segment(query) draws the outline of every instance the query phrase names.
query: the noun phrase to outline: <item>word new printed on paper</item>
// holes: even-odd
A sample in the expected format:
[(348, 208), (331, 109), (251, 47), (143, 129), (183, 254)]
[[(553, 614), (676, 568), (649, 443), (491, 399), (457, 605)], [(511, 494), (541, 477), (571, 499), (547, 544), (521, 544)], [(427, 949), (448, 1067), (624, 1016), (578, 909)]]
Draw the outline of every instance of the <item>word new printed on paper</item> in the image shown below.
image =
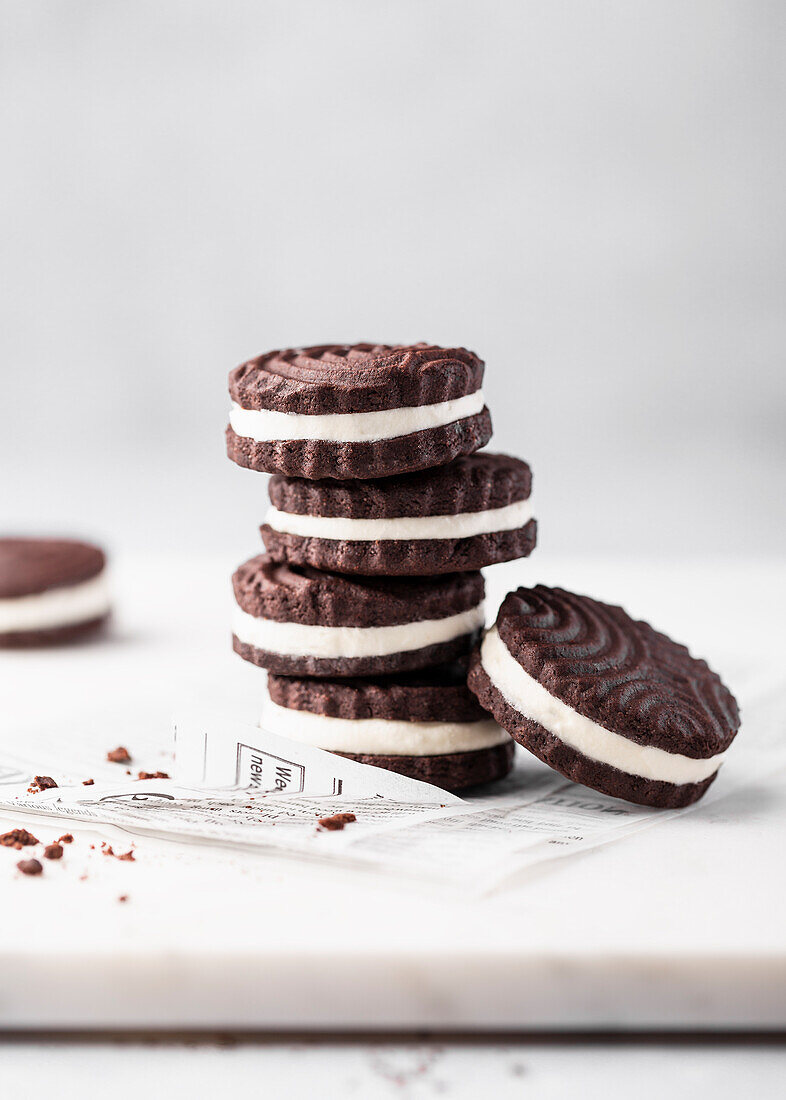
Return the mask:
[(461, 805), (460, 799), (431, 785), (392, 772), (362, 764), (312, 746), (285, 738), (258, 727), (215, 716), (208, 719), (187, 717), (176, 723), (175, 779), (186, 785), (216, 788), (241, 788), (260, 793), (273, 792), (284, 794), (329, 795), (364, 798), (379, 797), (398, 802), (443, 806), (451, 804)]

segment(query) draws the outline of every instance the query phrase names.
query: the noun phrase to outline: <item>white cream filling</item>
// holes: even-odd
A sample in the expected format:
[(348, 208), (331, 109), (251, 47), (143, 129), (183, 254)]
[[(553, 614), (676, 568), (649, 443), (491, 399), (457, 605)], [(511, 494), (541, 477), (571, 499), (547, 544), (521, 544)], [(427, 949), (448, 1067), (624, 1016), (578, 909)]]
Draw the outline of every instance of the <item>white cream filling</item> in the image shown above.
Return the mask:
[(354, 658), (387, 655), (404, 651), (412, 651), (451, 640), (476, 630), (484, 624), (484, 609), (482, 602), (469, 610), (437, 620), (423, 620), (391, 626), (373, 627), (320, 626), (276, 621), (250, 615), (238, 606), (234, 608), (233, 632), (240, 641), (265, 651), (292, 656), (312, 656), (318, 658)]
[(298, 514), (283, 512), (271, 505), (264, 522), (276, 531), (303, 537), (355, 541), (392, 540), (455, 539), (495, 532), (511, 530), (525, 526), (533, 517), (532, 503), (528, 498), (500, 508), (476, 512), (447, 515), (371, 519)]
[(372, 441), (392, 438), (431, 428), (442, 426), (479, 413), (484, 407), (484, 393), (480, 390), (459, 398), (429, 405), (354, 413), (315, 415), (294, 414), (270, 410), (245, 409), (233, 401), (230, 413), (230, 424), (237, 435), (259, 442), (282, 440), (320, 440), (350, 442)]
[(654, 747), (641, 745), (606, 729), (552, 696), (545, 687), (527, 673), (512, 656), (494, 626), (486, 635), (481, 647), (481, 662), (492, 683), (512, 708), (539, 724), (565, 744), (590, 759), (642, 778), (679, 785), (702, 782), (717, 771), (726, 754), (721, 753), (707, 759), (695, 759)]
[(344, 719), (282, 707), (267, 698), (263, 712), (261, 725), (271, 732), (330, 751), (407, 756), (429, 756), (480, 750), (508, 742), (511, 737), (491, 719), (467, 722), (423, 722), (375, 719)]
[(88, 581), (70, 586), (61, 586), (36, 594), (0, 599), (0, 634), (49, 629), (73, 625), (101, 617), (108, 612), (110, 604), (109, 590), (106, 577), (103, 572)]

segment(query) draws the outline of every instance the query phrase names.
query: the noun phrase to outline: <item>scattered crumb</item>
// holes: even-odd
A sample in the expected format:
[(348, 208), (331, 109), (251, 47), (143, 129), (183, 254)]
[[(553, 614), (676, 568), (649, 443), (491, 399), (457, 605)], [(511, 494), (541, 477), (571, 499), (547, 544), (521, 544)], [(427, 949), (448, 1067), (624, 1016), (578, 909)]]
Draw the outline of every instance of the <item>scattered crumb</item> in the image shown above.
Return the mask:
[(58, 786), (57, 782), (52, 777), (46, 776), (35, 776), (34, 781), (40, 790), (44, 790), (48, 789), (57, 788)]
[(116, 853), (111, 845), (104, 842), (102, 846), (104, 856), (110, 856), (122, 861), (135, 861), (135, 857), (132, 849), (124, 853)]
[(63, 844), (68, 844), (72, 843), (74, 839), (72, 834), (68, 833), (64, 834), (58, 838), (58, 843)]
[(356, 816), (352, 813), (339, 813), (331, 816), (319, 819), (318, 824), (321, 828), (330, 831), (335, 831), (342, 830), (346, 824), (352, 823), (356, 821)]
[(125, 895), (120, 895), (117, 900), (122, 903), (124, 903), (128, 901), (128, 895), (124, 894)]
[(89, 778), (82, 781), (82, 785), (88, 786), (90, 785), (94, 785), (94, 780), (93, 778)]
[(46, 846), (43, 853), (46, 858), (52, 860), (62, 859), (63, 853), (63, 848), (61, 844), (56, 842)]
[(107, 753), (107, 761), (124, 764), (130, 763), (132, 758), (128, 750), (123, 746), (119, 746), (113, 750), (112, 750)]
[(18, 870), (25, 875), (31, 876), (41, 874), (43, 871), (43, 866), (37, 859), (21, 860), (17, 864)]
[(12, 847), (18, 850), (25, 846), (38, 844), (39, 840), (26, 830), (22, 828), (20, 829), (13, 829), (0, 836), (0, 845), (8, 847)]
[(88, 875), (85, 873), (79, 877), (79, 881), (82, 882), (86, 881), (88, 879)]
[(139, 780), (160, 779), (169, 779), (170, 777), (167, 772), (160, 771), (152, 772), (140, 771), (137, 777)]

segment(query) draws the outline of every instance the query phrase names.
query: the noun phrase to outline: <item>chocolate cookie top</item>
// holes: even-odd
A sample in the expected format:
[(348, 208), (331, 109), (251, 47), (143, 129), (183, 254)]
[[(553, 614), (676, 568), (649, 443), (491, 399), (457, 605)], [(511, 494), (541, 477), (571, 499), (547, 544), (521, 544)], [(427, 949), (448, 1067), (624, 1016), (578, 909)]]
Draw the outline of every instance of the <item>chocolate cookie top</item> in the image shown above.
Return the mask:
[(53, 588), (72, 586), (89, 580), (100, 573), (105, 565), (105, 554), (98, 547), (79, 541), (63, 539), (23, 538), (0, 538), (0, 598), (14, 598), (41, 593)]
[(511, 654), (529, 675), (540, 682), (551, 695), (598, 724), (637, 743), (698, 759), (711, 757), (727, 749), (739, 727), (739, 711), (734, 697), (704, 661), (691, 656), (687, 648), (653, 629), (648, 623), (634, 620), (621, 608), (562, 590), (539, 585), (532, 589), (521, 588), (509, 594), (501, 605), (497, 620), (498, 633)]
[(269, 481), (269, 494), (272, 504), (281, 511), (295, 514), (372, 519), (462, 514), (500, 508), (528, 498), (531, 492), (531, 471), (526, 462), (512, 456), (479, 452), (459, 459), (448, 465), (396, 478), (362, 481), (316, 481), (277, 474)]
[(356, 720), (373, 719), (426, 722), (473, 722), (490, 718), (468, 689), (466, 683), (466, 662), (457, 662), (416, 673), (406, 673), (369, 679), (325, 680), (268, 675), (268, 691), (273, 702), (290, 709), (307, 711), (325, 716)]
[(232, 400), (245, 409), (265, 409), (288, 413), (312, 415), (373, 411), (433, 404), (455, 399), (477, 391), (482, 383), (484, 362), (465, 348), (443, 348), (423, 343), (406, 346), (363, 344), (353, 345), (329, 345), (271, 351), (245, 363), (229, 372), (229, 389)]
[(484, 597), (484, 582), (480, 572), (442, 575), (436, 578), (355, 578), (319, 571), (311, 567), (274, 562), (269, 556), (263, 554), (253, 558), (239, 567), (233, 578), (235, 598), (242, 609), (252, 615), (281, 622), (294, 622), (317, 626), (344, 626), (373, 627), (445, 618), (476, 607)]

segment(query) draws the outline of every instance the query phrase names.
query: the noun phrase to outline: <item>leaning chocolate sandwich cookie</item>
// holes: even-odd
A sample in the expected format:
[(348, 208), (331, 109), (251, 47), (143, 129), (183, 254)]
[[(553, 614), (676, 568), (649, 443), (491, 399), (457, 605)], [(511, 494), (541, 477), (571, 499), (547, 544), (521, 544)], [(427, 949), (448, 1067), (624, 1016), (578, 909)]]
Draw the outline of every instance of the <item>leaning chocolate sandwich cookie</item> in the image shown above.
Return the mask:
[(539, 586), (512, 592), (503, 600), (496, 623), (472, 658), (468, 682), (479, 701), (518, 742), (569, 779), (632, 802), (659, 807), (682, 807), (698, 800), (714, 780), (740, 724), (736, 699), (706, 663), (644, 622), (633, 620), (623, 609), (562, 590)]
[(83, 542), (65, 539), (21, 538), (0, 538), (0, 647), (45, 645), (68, 641), (98, 628), (109, 615), (110, 600), (105, 571), (105, 554), (97, 547)]
[(266, 548), (274, 558), (347, 574), (376, 575), (429, 575), (477, 569), (528, 555), (534, 547), (537, 531), (531, 503), (531, 471), (524, 461), (505, 455), (480, 452), (440, 467), (396, 478), (343, 482), (274, 476), (268, 485), (271, 504), (261, 531)]
[(436, 578), (350, 578), (301, 566), (275, 562), (267, 555), (260, 555), (240, 566), (233, 579), (236, 604), (233, 625), (233, 648), (246, 660), (280, 674), (337, 677), (391, 673), (436, 665), (471, 651), (484, 622), (484, 585), (480, 572), (452, 574)]
[(310, 478), (379, 478), (441, 465), (483, 447), (491, 437), (491, 419), (481, 390), (484, 364), (474, 353), (462, 348), (444, 348), (423, 344), (400, 346), (361, 344), (333, 345), (272, 351), (237, 367), (229, 376), (231, 407), (227, 439), (228, 456), (239, 465), (256, 470)]
[(466, 686), (466, 662), (417, 672), (373, 679), (340, 681), (268, 676), (269, 699), (262, 714), (262, 725), (270, 731), (369, 764), (397, 772), (453, 791), (502, 778), (511, 768), (515, 746), (506, 732), (481, 708)]

